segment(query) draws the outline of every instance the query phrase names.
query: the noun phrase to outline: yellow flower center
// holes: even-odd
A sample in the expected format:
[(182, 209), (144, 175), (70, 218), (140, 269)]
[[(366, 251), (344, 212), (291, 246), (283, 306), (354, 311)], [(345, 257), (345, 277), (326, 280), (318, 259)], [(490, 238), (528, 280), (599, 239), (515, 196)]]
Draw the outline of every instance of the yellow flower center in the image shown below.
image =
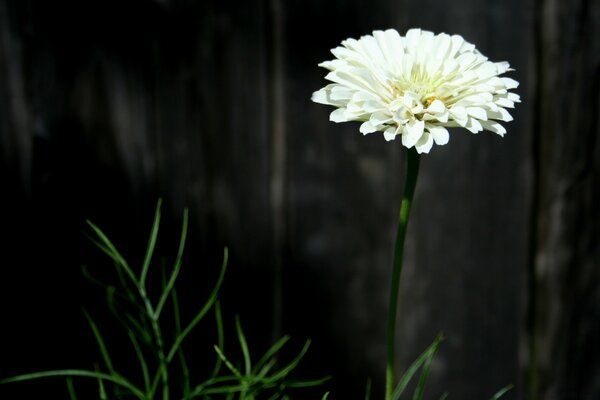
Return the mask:
[(437, 97), (435, 96), (431, 96), (427, 98), (423, 101), (423, 104), (426, 109), (427, 108), (436, 100), (437, 100)]

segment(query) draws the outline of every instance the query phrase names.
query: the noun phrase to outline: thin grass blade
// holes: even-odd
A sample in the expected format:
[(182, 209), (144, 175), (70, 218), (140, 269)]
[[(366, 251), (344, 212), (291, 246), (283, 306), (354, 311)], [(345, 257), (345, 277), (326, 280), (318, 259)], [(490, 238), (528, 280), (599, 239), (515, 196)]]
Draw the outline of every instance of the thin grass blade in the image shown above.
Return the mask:
[(169, 297), (170, 292), (173, 288), (181, 267), (183, 254), (187, 237), (188, 225), (189, 218), (187, 209), (185, 209), (184, 214), (179, 246), (178, 251), (172, 273), (170, 277), (166, 287), (161, 295), (160, 299), (155, 311), (155, 319), (158, 319), (165, 304)]
[(273, 382), (278, 381), (286, 377), (291, 371), (295, 369), (308, 350), (312, 341), (308, 339), (305, 344), (301, 351), (295, 359), (286, 366), (273, 375), (264, 381)]
[(239, 379), (243, 379), (243, 377), (239, 370), (227, 359), (222, 351), (217, 345), (213, 346), (218, 355), (221, 359), (227, 368)]
[[(224, 350), (224, 333), (220, 303), (218, 300), (215, 303), (215, 317), (217, 329), (217, 346), (222, 350)], [(221, 358), (217, 356), (212, 374), (211, 373), (211, 378), (215, 378), (219, 374), (221, 366), (222, 366), (222, 362)]]
[(514, 386), (515, 385), (510, 384), (501, 389), (492, 396), (491, 400), (497, 400), (506, 393), (511, 390)]
[(253, 372), (253, 376), (258, 379), (260, 380), (264, 378), (277, 363), (277, 361), (275, 358), (271, 358), (260, 370), (257, 374)]
[(66, 380), (69, 397), (70, 400), (77, 400), (77, 398), (75, 390), (71, 376), (70, 378), (69, 376)]
[(145, 283), (147, 275), (152, 258), (158, 234), (161, 216), (161, 209), (162, 199), (159, 199), (156, 207), (155, 214), (148, 243), (143, 263), (139, 282), (141, 287), (145, 289)]
[[(99, 378), (97, 378), (98, 383), (99, 397), (100, 400), (108, 400), (108, 399), (105, 388), (103, 382), (103, 380)], [(97, 365), (95, 366), (96, 372), (100, 372), (98, 371), (98, 367)]]
[(163, 368), (166, 366), (163, 364), (159, 364), (159, 365), (152, 380), (152, 383), (147, 397), (150, 399), (154, 399), (154, 396), (158, 388), (158, 385), (161, 380), (163, 371)]
[(100, 240), (100, 242), (91, 239), (96, 245), (110, 257), (120, 266), (123, 268), (128, 276), (137, 287), (139, 284), (136, 276), (131, 269), (126, 261), (105, 234), (94, 224), (88, 220), (87, 223), (92, 229)]
[(84, 308), (83, 312), (93, 332), (94, 336), (96, 340), (104, 362), (106, 366), (110, 373), (118, 375), (115, 371), (109, 354), (102, 336), (97, 326), (94, 321)]
[(86, 370), (68, 369), (62, 370), (46, 371), (20, 375), (13, 377), (0, 380), (0, 384), (20, 382), (53, 377), (84, 377), (96, 379), (100, 379), (111, 382), (124, 388), (129, 390), (133, 395), (139, 399), (144, 399), (146, 398), (143, 392), (120, 375), (111, 375), (104, 373)]
[(255, 365), (254, 370), (255, 372), (259, 369), (273, 357), (276, 353), (280, 351), (283, 346), (290, 340), (290, 335), (285, 335), (273, 344)]
[(285, 386), (291, 388), (295, 388), (312, 387), (321, 385), (327, 382), (327, 381), (331, 380), (331, 376), (327, 376), (322, 378), (309, 380), (286, 380), (285, 382)]
[(146, 392), (150, 391), (150, 382), (148, 366), (138, 341), (136, 335), (133, 331), (128, 329), (127, 332), (129, 338), (131, 342), (139, 362), (142, 372), (143, 379), (144, 383), (144, 387)]
[[(433, 351), (430, 356), (425, 360), (418, 383), (413, 396), (413, 400), (423, 400), (423, 398), (427, 381), (430, 371), (431, 365), (433, 360), (436, 356), (439, 349), (439, 345), (434, 347)], [(442, 339), (442, 335), (440, 333), (436, 339)]]
[(427, 359), (432, 357), (432, 356), (436, 351), (443, 338), (441, 335), (438, 335), (434, 341), (409, 367), (400, 380), (393, 393), (392, 394), (392, 400), (398, 400), (405, 389), (414, 375)]
[[(184, 352), (182, 351), (182, 347), (180, 347), (177, 352), (180, 365), (182, 370), (183, 380), (183, 386), (184, 398), (190, 391), (190, 375), (189, 370), (185, 356)], [(173, 307), (173, 313), (175, 325), (175, 335), (177, 336), (181, 333), (180, 310), (178, 298), (176, 290), (174, 288), (171, 292), (171, 296)]]
[(211, 294), (201, 310), (196, 315), (183, 332), (177, 336), (166, 358), (167, 363), (171, 361), (177, 350), (185, 338), (210, 309), (216, 301), (218, 293), (222, 284), (227, 266), (228, 260), (228, 249), (225, 247), (224, 252), (222, 265), (219, 277), (215, 286)]
[(236, 327), (236, 331), (242, 352), (244, 360), (245, 372), (246, 376), (250, 376), (252, 372), (251, 369), (251, 360), (247, 342), (240, 324), (239, 316), (236, 316), (235, 323)]
[(229, 382), (234, 383), (238, 383), (240, 379), (236, 376), (232, 375), (222, 376), (215, 378), (211, 378), (204, 382), (196, 386), (191, 392), (184, 396), (184, 400), (193, 398), (204, 395), (204, 391), (208, 388), (213, 385), (225, 383)]

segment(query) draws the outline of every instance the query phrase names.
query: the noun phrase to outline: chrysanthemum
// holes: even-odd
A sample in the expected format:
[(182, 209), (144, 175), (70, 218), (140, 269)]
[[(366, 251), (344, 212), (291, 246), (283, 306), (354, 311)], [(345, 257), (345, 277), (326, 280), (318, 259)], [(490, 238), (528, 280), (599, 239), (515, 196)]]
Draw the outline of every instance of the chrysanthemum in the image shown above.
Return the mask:
[(507, 132), (498, 121), (511, 121), (512, 117), (507, 110), (519, 101), (519, 96), (508, 91), (519, 86), (517, 81), (500, 75), (510, 70), (508, 62), (491, 62), (472, 45), (458, 35), (437, 34), (419, 29), (410, 29), (403, 38), (396, 30), (376, 31), (357, 40), (349, 39), (342, 42), (342, 46), (334, 48), (332, 52), (336, 59), (318, 64), (331, 72), (325, 78), (333, 83), (312, 94), (312, 101), (337, 107), (329, 116), (333, 122), (363, 121), (359, 131), (365, 134), (382, 131), (386, 140), (394, 140), (399, 134), (403, 145), (409, 148), (415, 146), (418, 153), (428, 153), (434, 143), (444, 146), (449, 140), (448, 127), (463, 127), (474, 133), (484, 130), (492, 131), (502, 136)]

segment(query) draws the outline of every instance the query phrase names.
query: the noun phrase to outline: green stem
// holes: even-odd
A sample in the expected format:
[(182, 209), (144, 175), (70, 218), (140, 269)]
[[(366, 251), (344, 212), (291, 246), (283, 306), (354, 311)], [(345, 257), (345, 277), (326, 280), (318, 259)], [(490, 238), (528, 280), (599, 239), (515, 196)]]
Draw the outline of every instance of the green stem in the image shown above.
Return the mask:
[(418, 175), (420, 156), (414, 148), (407, 150), (407, 167), (405, 187), (400, 209), (394, 252), (393, 267), (390, 294), (390, 300), (388, 314), (387, 339), (386, 391), (385, 400), (391, 400), (394, 387), (395, 336), (399, 288), (401, 274), (403, 261), (404, 245), (412, 201), (416, 185)]

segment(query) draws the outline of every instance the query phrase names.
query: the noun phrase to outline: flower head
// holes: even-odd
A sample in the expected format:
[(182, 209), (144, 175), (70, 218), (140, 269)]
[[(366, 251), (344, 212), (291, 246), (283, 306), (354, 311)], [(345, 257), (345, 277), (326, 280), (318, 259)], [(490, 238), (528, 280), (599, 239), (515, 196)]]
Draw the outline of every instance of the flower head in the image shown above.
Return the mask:
[(414, 146), (419, 153), (428, 153), (434, 143), (444, 146), (449, 140), (448, 127), (463, 127), (474, 133), (484, 130), (492, 131), (502, 136), (507, 132), (498, 121), (511, 122), (512, 118), (507, 110), (520, 101), (518, 95), (508, 91), (519, 86), (517, 81), (500, 75), (511, 70), (507, 62), (491, 62), (472, 45), (458, 35), (437, 34), (419, 29), (410, 29), (403, 38), (396, 30), (376, 31), (357, 40), (348, 39), (331, 51), (336, 59), (318, 64), (330, 71), (325, 78), (332, 83), (312, 94), (312, 101), (337, 107), (329, 116), (333, 122), (362, 121), (360, 132), (366, 134), (378, 131), (382, 132), (386, 140), (393, 140), (399, 135), (403, 145), (409, 148)]

